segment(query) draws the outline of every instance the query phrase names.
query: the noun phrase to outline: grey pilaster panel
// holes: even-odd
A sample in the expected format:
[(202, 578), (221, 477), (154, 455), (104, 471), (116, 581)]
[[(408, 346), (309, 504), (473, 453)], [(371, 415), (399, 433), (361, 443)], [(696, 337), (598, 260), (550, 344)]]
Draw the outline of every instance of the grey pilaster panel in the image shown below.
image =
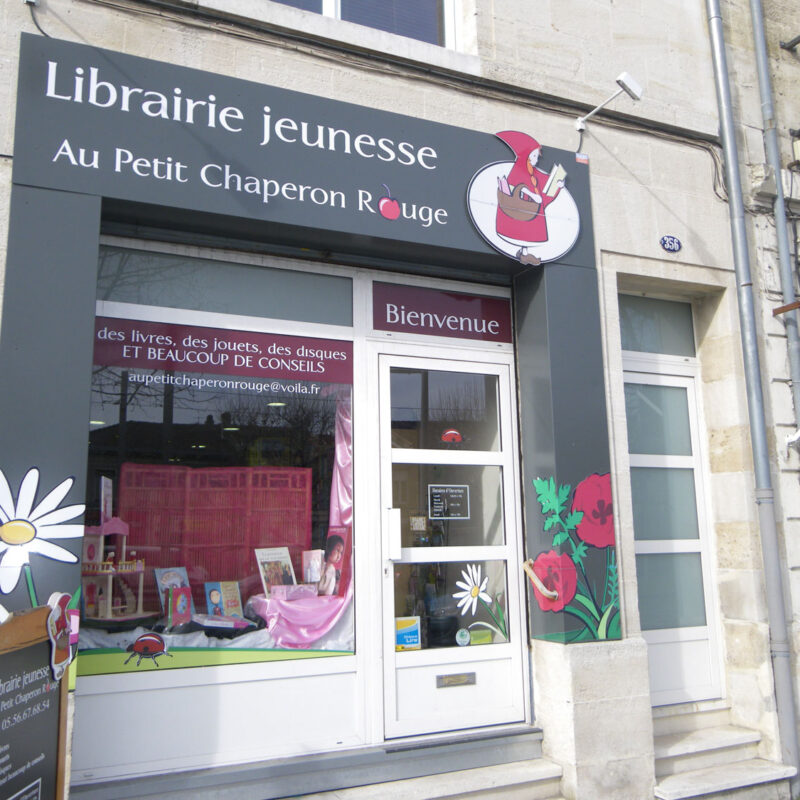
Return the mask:
[[(574, 547), (568, 538), (554, 547), (554, 537), (559, 527), (544, 531), (545, 520), (533, 481), (554, 478), (556, 487), (569, 485), (573, 492), (580, 482), (592, 475), (608, 475), (610, 464), (597, 277), (594, 270), (562, 264), (555, 264), (521, 274), (515, 281), (515, 301), (524, 509), (527, 558), (551, 551), (573, 555)], [(612, 588), (607, 578), (614, 578), (615, 558), (613, 548), (599, 548), (586, 543), (586, 554), (578, 571), (578, 580), (584, 579), (585, 595), (594, 595), (600, 612)], [(531, 636), (565, 640), (584, 628), (579, 619), (565, 610), (542, 610), (529, 586)], [(581, 539), (574, 531), (570, 539), (580, 546)]]
[[(101, 198), (15, 185), (12, 191), (6, 278), (4, 291), (0, 345), (0, 373), (3, 377), (2, 410), (0, 417), (0, 465), (16, 498), (18, 486), (28, 469), (35, 466), (41, 471), (36, 503), (68, 476), (75, 476), (75, 483), (62, 505), (84, 503), (95, 289)], [(52, 591), (76, 590), (80, 583), (79, 565), (65, 564), (34, 553), (29, 558), (39, 601), (44, 604)], [(23, 577), (10, 594), (0, 596), (0, 602), (11, 611), (31, 607)], [(62, 539), (56, 543), (80, 557), (81, 539)]]

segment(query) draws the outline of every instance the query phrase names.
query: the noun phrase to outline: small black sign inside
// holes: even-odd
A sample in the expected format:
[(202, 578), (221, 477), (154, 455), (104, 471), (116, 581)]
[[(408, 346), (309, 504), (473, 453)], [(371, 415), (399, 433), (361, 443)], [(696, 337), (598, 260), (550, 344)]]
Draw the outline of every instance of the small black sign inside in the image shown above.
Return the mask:
[(429, 519), (453, 519), (470, 520), (469, 495), (469, 485), (428, 485), (428, 502), (429, 508), (428, 513)]

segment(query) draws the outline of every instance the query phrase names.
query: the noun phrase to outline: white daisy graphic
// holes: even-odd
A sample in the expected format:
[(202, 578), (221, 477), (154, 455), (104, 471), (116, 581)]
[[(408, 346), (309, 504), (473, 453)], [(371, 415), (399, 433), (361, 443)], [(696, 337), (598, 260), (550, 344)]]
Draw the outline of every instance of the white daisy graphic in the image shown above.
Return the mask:
[(24, 566), (31, 594), (31, 600), (35, 605), (35, 599), (29, 565), (31, 553), (66, 563), (77, 563), (78, 557), (50, 540), (78, 538), (83, 536), (84, 528), (82, 524), (61, 524), (82, 514), (86, 507), (82, 504), (59, 507), (71, 488), (74, 481), (72, 477), (66, 479), (53, 489), (34, 507), (39, 481), (39, 470), (35, 467), (28, 470), (21, 483), (15, 503), (7, 480), (0, 469), (0, 593), (9, 594), (17, 585)]
[(459, 600), (457, 607), (462, 609), (461, 615), (464, 616), (469, 609), (474, 617), (479, 599), (488, 604), (492, 602), (491, 596), (485, 592), (488, 581), (488, 575), (481, 580), (481, 566), (468, 564), (466, 570), (461, 572), (464, 582), (456, 581), (456, 585), (464, 591), (453, 593), (453, 597)]

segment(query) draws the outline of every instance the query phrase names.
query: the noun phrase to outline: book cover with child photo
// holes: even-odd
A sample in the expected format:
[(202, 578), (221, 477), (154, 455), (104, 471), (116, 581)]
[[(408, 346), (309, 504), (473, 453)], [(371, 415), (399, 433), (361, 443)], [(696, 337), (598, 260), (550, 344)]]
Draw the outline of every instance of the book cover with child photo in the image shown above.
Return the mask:
[(297, 583), (288, 547), (279, 547), (277, 548), (261, 548), (255, 549), (255, 555), (258, 565), (258, 570), (266, 596), (269, 597), (271, 593), (271, 586), (293, 585)]
[(237, 617), (243, 618), (243, 611), (238, 581), (213, 581), (204, 583), (207, 610), (207, 614), (213, 616)]

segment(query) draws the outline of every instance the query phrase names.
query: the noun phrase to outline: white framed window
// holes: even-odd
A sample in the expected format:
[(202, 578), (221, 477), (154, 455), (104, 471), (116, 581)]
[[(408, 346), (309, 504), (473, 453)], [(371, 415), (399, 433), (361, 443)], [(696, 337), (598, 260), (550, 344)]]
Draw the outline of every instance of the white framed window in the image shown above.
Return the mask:
[(383, 0), (379, 3), (372, 0), (272, 0), (279, 3), (334, 19), (338, 19), (444, 47), (453, 47), (455, 36), (455, 0)]

